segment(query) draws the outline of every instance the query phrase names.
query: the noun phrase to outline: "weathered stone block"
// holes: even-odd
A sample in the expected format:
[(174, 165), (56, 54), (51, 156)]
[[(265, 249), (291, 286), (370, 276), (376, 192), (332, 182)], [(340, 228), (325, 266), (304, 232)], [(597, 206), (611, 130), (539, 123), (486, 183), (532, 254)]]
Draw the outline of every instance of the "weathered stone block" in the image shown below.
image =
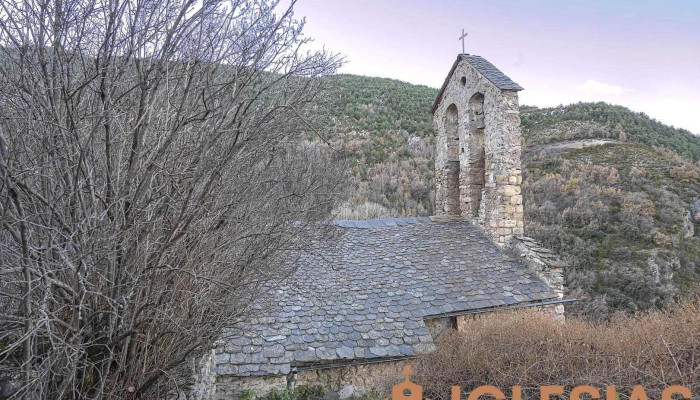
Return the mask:
[(506, 228), (513, 228), (517, 225), (515, 220), (503, 220), (502, 222), (502, 226)]
[(349, 347), (343, 346), (344, 347), (337, 348), (336, 351), (338, 355), (340, 358), (351, 359), (354, 357), (354, 351), (353, 349)]
[(335, 349), (328, 348), (324, 347), (320, 347), (316, 349), (316, 355), (319, 359), (326, 360), (331, 360), (335, 358), (336, 357), (336, 353)]
[(232, 364), (242, 364), (251, 363), (252, 361), (252, 356), (251, 354), (239, 353), (234, 353), (230, 355), (230, 361), (228, 361)]
[(355, 390), (353, 386), (351, 385), (344, 385), (338, 393), (338, 397), (340, 400), (347, 399), (353, 397)]
[(221, 364), (228, 363), (230, 359), (230, 354), (226, 353), (221, 353), (219, 354), (215, 354), (214, 359), (215, 364)]
[(510, 205), (501, 205), (503, 206), (499, 206), (499, 210), (501, 213), (505, 213), (509, 214), (513, 213), (515, 209)]
[(521, 191), (521, 190), (520, 186), (516, 185), (507, 185), (503, 187), (503, 193), (505, 196), (509, 196), (520, 195)]
[(512, 234), (512, 229), (508, 228), (498, 228), (496, 233), (500, 236), (508, 236)]
[(263, 349), (262, 353), (264, 357), (280, 357), (284, 355), (286, 350), (284, 348), (281, 344), (277, 344), (273, 346), (266, 347)]

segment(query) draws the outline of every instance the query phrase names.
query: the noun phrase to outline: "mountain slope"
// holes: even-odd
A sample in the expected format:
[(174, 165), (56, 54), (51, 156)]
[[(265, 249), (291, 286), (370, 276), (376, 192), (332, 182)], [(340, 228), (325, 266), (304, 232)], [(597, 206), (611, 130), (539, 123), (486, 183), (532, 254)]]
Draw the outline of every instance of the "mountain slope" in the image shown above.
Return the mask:
[[(691, 289), (700, 279), (700, 239), (693, 234), (700, 229), (691, 216), (692, 205), (700, 196), (700, 170), (695, 162), (700, 158), (700, 139), (683, 130), (673, 128), (622, 107), (599, 103), (581, 103), (546, 109), (522, 106), (524, 184), (526, 233), (561, 254), (571, 265), (566, 272), (569, 295), (586, 299), (571, 308), (573, 312), (601, 317), (618, 310), (634, 311), (660, 307)], [(327, 138), (332, 145), (348, 154), (352, 165), (355, 189), (347, 204), (339, 213), (339, 218), (370, 218), (411, 215), (430, 215), (434, 213), (434, 137), (429, 110), (438, 90), (387, 79), (343, 75), (336, 78), (332, 89), (324, 99), (324, 107), (331, 115)]]
[(570, 265), (566, 272), (569, 296), (585, 296), (588, 300), (574, 306), (575, 310), (600, 317), (617, 310), (634, 311), (660, 307), (694, 286), (700, 279), (700, 239), (694, 235), (697, 228), (691, 216), (691, 204), (700, 197), (697, 167), (676, 154), (662, 148), (655, 149), (640, 143), (614, 142), (571, 150), (556, 155), (528, 154), (523, 188), (525, 205), (526, 233), (564, 256)]
[(552, 108), (539, 109), (534, 107), (521, 106), (521, 117), (523, 133), (527, 145), (543, 144), (565, 140), (599, 138), (611, 138), (642, 143), (652, 146), (661, 146), (673, 151), (686, 158), (696, 161), (700, 159), (700, 140), (687, 130), (670, 127), (650, 118), (646, 114), (633, 112), (625, 107), (599, 102), (597, 103), (580, 103)]
[(431, 215), (434, 207), (433, 182), (434, 160), (434, 134), (431, 116), (428, 112), (437, 93), (437, 89), (413, 85), (390, 79), (364, 77), (349, 75), (338, 75), (331, 84), (331, 89), (323, 99), (323, 111), (331, 115), (326, 138), (334, 147), (348, 154), (355, 179), (356, 189), (347, 206), (341, 212), (339, 218), (358, 219), (388, 216)]

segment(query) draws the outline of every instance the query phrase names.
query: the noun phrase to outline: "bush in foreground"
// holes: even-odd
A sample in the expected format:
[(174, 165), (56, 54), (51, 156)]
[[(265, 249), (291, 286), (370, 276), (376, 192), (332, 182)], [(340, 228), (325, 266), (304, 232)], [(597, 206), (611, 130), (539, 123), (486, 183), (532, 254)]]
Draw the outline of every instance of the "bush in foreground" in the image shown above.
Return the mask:
[(634, 385), (642, 385), (650, 399), (660, 399), (663, 389), (671, 385), (682, 385), (690, 389), (696, 397), (700, 390), (700, 302), (687, 302), (667, 311), (659, 311), (637, 316), (618, 315), (609, 322), (596, 322), (569, 318), (565, 324), (558, 323), (547, 316), (531, 312), (516, 312), (483, 316), (470, 321), (463, 332), (454, 332), (442, 334), (437, 352), (419, 358), (415, 381), (423, 386), (427, 397), (449, 399), (451, 385), (461, 385), (463, 397), (476, 387), (487, 384), (497, 386), (509, 397), (513, 385), (523, 386), (523, 398), (539, 398), (539, 387), (546, 385), (564, 385), (567, 399), (571, 389), (578, 385), (591, 385), (599, 388), (603, 397), (605, 386), (615, 385), (620, 399), (627, 399)]

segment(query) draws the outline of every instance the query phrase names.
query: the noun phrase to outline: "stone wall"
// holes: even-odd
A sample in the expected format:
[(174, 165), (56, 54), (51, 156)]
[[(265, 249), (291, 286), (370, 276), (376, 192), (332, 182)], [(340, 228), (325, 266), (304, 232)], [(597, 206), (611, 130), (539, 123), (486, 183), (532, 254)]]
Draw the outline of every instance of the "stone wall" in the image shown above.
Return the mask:
[[(562, 304), (551, 304), (537, 307), (524, 308), (527, 310), (536, 313), (542, 313), (550, 316), (557, 321), (561, 322), (565, 322), (564, 305)], [(469, 323), (474, 320), (486, 315), (501, 314), (519, 312), (523, 310), (523, 309), (512, 309), (510, 310), (495, 311), (490, 313), (474, 314), (466, 315), (457, 317), (457, 330), (460, 332), (469, 332)]]
[(456, 318), (454, 317), (444, 317), (440, 318), (425, 319), (424, 322), (430, 333), (433, 338), (436, 339), (444, 332), (450, 329), (457, 329)]
[(543, 247), (533, 239), (525, 236), (511, 236), (504, 243), (504, 251), (513, 257), (520, 260), (524, 263), (557, 294), (559, 299), (564, 298), (564, 282), (563, 269), (565, 265), (563, 261), (552, 251)]
[(565, 308), (564, 304), (556, 304), (554, 305), (550, 305), (538, 307), (537, 308), (540, 312), (551, 315), (554, 319), (560, 322), (565, 322)]
[(373, 391), (381, 395), (380, 398), (386, 397), (391, 387), (403, 379), (402, 370), (406, 365), (413, 365), (414, 359), (388, 362), (323, 369), (303, 371), (298, 373), (296, 385), (319, 385), (332, 392), (340, 392), (344, 395), (349, 394), (359, 395)]
[[(401, 360), (378, 363), (299, 371), (297, 374), (295, 383), (296, 387), (305, 385), (312, 386), (321, 386), (335, 398), (338, 394), (342, 398), (374, 391), (384, 396), (392, 386), (402, 380), (401, 370), (407, 365), (412, 365), (414, 360)], [(256, 399), (264, 396), (274, 390), (281, 391), (288, 387), (288, 382), (292, 374), (287, 375), (260, 377), (244, 377), (220, 376), (217, 380), (215, 393), (212, 398), (216, 400), (231, 400), (243, 398)]]
[(210, 400), (214, 398), (216, 391), (216, 373), (214, 357), (215, 357), (215, 352), (213, 349), (206, 354), (198, 361), (192, 359), (194, 374), (193, 379), (194, 381), (189, 396), (187, 396), (188, 400)]
[(251, 377), (219, 376), (216, 383), (216, 391), (213, 398), (216, 400), (233, 400), (241, 398), (256, 399), (264, 396), (273, 390), (284, 390), (287, 386), (287, 378), (283, 375), (277, 376)]
[[(450, 155), (448, 149), (451, 145), (447, 130), (455, 104), (457, 111), (457, 128), (459, 140), (459, 208), (463, 216), (473, 218), (496, 243), (503, 243), (509, 235), (523, 235), (524, 225), (521, 187), (522, 181), (521, 156), (521, 138), (518, 96), (517, 91), (501, 90), (481, 75), (465, 61), (461, 61), (456, 68), (445, 90), (441, 101), (434, 114), (434, 123), (437, 131), (436, 148), (436, 215), (453, 215), (451, 193), (455, 193), (455, 181), (449, 178), (454, 167), (450, 165)], [(483, 151), (476, 137), (476, 127), (482, 122), (470, 110), (470, 100), (483, 96), (483, 102), (478, 102), (478, 107), (483, 110)], [(470, 165), (483, 165), (484, 175), (479, 182), (474, 182), (469, 173)], [(475, 160), (475, 151), (484, 153), (483, 160)], [(475, 187), (481, 189), (481, 197), (474, 192)], [(472, 100), (472, 109), (477, 104)], [(464, 76), (465, 84), (461, 82)]]

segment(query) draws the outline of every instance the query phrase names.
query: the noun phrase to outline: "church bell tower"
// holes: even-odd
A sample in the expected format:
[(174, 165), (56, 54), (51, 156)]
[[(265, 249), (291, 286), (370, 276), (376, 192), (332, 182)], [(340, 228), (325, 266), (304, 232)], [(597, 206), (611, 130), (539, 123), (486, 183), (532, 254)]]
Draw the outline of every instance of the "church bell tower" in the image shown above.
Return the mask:
[(521, 150), (521, 136), (518, 93), (522, 88), (481, 56), (460, 53), (437, 96), (431, 111), (436, 131), (436, 215), (457, 216), (469, 219), (480, 226), (498, 244), (503, 244), (510, 236), (523, 234), (524, 226), (523, 212)]

